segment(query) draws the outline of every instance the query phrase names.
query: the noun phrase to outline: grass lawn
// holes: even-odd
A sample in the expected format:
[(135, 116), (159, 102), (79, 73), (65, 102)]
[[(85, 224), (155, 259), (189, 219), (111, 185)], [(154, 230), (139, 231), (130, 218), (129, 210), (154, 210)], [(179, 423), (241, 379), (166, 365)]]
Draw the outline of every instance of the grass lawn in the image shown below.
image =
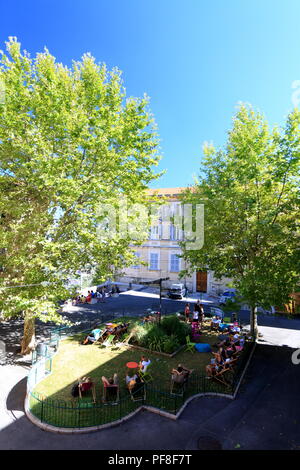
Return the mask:
[[(101, 376), (111, 377), (115, 372), (119, 375), (120, 389), (120, 395), (128, 394), (125, 383), (125, 378), (127, 370), (126, 363), (130, 361), (139, 362), (141, 356), (144, 352), (124, 346), (118, 347), (114, 346), (106, 348), (100, 345), (80, 345), (79, 342), (86, 334), (80, 334), (60, 341), (58, 353), (54, 356), (52, 366), (52, 373), (38, 384), (35, 391), (51, 399), (55, 399), (72, 400), (71, 389), (73, 384), (81, 376), (88, 375), (92, 377), (96, 384), (96, 392), (97, 400), (101, 400), (102, 392), (102, 387)], [(172, 358), (166, 357), (157, 353), (149, 353), (149, 357), (152, 362), (152, 369), (151, 373), (154, 379), (151, 385), (167, 392), (170, 390), (170, 371), (180, 363), (189, 368), (195, 370), (196, 375), (205, 375), (205, 367), (210, 361), (211, 357), (211, 353), (187, 352), (183, 350)], [(216, 340), (216, 333), (212, 332), (204, 331), (201, 337), (201, 343), (215, 344)]]
[[(126, 387), (125, 378), (127, 371), (126, 363), (130, 361), (138, 362), (143, 352), (124, 345), (106, 348), (100, 345), (81, 345), (80, 342), (87, 334), (81, 333), (60, 341), (59, 350), (53, 358), (52, 367), (52, 373), (40, 382), (34, 390), (44, 397), (44, 402), (34, 393), (30, 395), (30, 410), (41, 421), (60, 427), (78, 427), (95, 426), (115, 421), (127, 415), (139, 407), (143, 402), (132, 400)], [(175, 414), (183, 404), (187, 398), (201, 392), (218, 392), (225, 393), (229, 391), (224, 385), (212, 380), (205, 380), (205, 366), (210, 363), (211, 353), (187, 352), (183, 349), (175, 357), (171, 358), (158, 353), (145, 353), (152, 361), (151, 373), (154, 379), (146, 386), (146, 404)], [(180, 396), (170, 394), (171, 374), (171, 369), (180, 363), (194, 371), (188, 382), (184, 395)], [(117, 405), (107, 405), (102, 402), (103, 387), (101, 379), (102, 375), (109, 377), (115, 373), (119, 374), (120, 398)], [(72, 387), (79, 377), (90, 375), (96, 384), (96, 404), (92, 404), (92, 396), (88, 393), (82, 400), (72, 397), (71, 392)], [(203, 330), (201, 337), (201, 343), (215, 344), (218, 333)], [(140, 319), (129, 319), (134, 322), (140, 322)]]

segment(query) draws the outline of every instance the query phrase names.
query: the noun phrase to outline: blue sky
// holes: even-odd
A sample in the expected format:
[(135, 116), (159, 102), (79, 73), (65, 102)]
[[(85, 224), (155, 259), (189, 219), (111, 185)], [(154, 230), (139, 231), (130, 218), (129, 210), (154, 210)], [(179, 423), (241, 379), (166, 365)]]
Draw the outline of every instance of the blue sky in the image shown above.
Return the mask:
[(7, 3), (2, 0), (0, 22), (0, 48), (4, 50), (4, 43), (8, 36), (17, 36), (23, 47), (33, 56), (46, 46), (59, 62), (71, 65), (72, 59), (79, 60), (84, 52), (91, 52), (98, 62), (105, 62), (109, 68), (117, 65), (123, 72), (123, 80), (129, 96), (141, 96), (145, 91), (151, 98), (150, 106), (159, 128), (162, 158), (159, 169), (168, 169), (166, 174), (151, 187), (185, 186), (192, 183), (193, 175), (198, 173), (202, 154), (203, 141), (212, 141), (218, 147), (224, 145), (238, 101), (248, 102), (264, 113), (271, 124), (283, 125), (286, 115), (292, 108), (293, 81), (300, 80), (300, 0), (184, 0), (31, 0), (11, 0)]

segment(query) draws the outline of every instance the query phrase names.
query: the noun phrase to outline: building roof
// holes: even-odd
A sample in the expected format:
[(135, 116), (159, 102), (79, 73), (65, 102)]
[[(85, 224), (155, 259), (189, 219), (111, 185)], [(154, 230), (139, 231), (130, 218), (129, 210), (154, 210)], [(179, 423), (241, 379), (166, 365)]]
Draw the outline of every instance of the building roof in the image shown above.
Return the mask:
[(146, 193), (152, 196), (175, 196), (179, 194), (187, 189), (186, 187), (177, 187), (173, 188), (163, 188), (153, 189), (149, 189), (145, 192), (148, 192)]

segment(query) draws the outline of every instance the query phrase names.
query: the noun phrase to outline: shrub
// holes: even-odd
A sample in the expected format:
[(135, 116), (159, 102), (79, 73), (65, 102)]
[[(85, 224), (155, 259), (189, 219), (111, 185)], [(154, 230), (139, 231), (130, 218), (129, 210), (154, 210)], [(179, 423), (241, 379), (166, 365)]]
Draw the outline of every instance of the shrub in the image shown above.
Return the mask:
[(190, 333), (191, 327), (188, 325), (180, 321), (176, 315), (171, 315), (173, 316), (164, 317), (160, 324), (147, 323), (143, 325), (136, 325), (131, 329), (132, 337), (131, 342), (136, 343), (140, 346), (159, 352), (172, 353), (178, 349), (180, 345), (185, 344), (185, 338)]
[(179, 343), (180, 344), (184, 344), (185, 342), (185, 337), (190, 334), (191, 330), (191, 326), (187, 324), (182, 322), (176, 315), (171, 315), (173, 316), (164, 317), (161, 323), (161, 326), (164, 331), (168, 336), (172, 335), (176, 336)]
[(180, 346), (179, 342), (176, 335), (173, 335), (169, 336), (165, 336), (165, 338), (163, 342), (163, 352), (171, 354), (169, 353), (171, 353), (175, 352)]
[(134, 326), (131, 332), (132, 334), (132, 338), (133, 342), (136, 342), (141, 345), (145, 342), (145, 337), (147, 336), (148, 332), (147, 325), (137, 325), (135, 326)]
[(150, 349), (161, 351), (164, 336), (165, 336), (163, 331), (159, 326), (159, 325), (154, 324), (150, 324), (148, 325), (147, 326), (147, 334), (143, 339), (143, 343), (142, 345), (149, 348)]

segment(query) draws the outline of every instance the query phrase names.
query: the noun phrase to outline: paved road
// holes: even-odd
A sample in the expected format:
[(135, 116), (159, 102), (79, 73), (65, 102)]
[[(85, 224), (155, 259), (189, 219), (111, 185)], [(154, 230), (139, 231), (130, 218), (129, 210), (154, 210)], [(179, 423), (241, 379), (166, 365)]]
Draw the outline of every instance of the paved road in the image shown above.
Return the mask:
[[(100, 302), (92, 305), (85, 304), (74, 307), (63, 308), (63, 315), (72, 322), (80, 322), (84, 325), (85, 323), (89, 327), (90, 323), (123, 316), (143, 316), (147, 313), (147, 309), (159, 310), (159, 298), (157, 294), (141, 291), (128, 291), (121, 294), (116, 298), (111, 297), (106, 299), (105, 303)], [(5, 340), (8, 353), (16, 353), (19, 348), (20, 342), (23, 332), (23, 320), (18, 319), (8, 322), (0, 322), (0, 340)], [(184, 311), (184, 307), (187, 300), (196, 302), (196, 298), (190, 298), (181, 300), (162, 299), (162, 313), (167, 314), (180, 311)], [(50, 330), (54, 325), (43, 323), (37, 320), (36, 325), (36, 335), (39, 342), (49, 335)], [(203, 301), (205, 305), (212, 305), (213, 299), (208, 297)]]
[[(45, 432), (36, 427), (24, 416), (23, 405), (29, 362), (22, 358), (0, 368), (0, 449), (54, 449), (163, 450), (167, 449), (186, 450), (196, 449), (200, 437), (215, 439), (225, 449), (300, 449), (300, 411), (299, 402), (300, 366), (292, 363), (291, 356), (296, 347), (300, 347), (300, 321), (262, 315), (259, 319), (262, 336), (239, 394), (234, 401), (223, 398), (200, 398), (192, 401), (176, 422), (147, 411), (141, 412), (129, 421), (116, 427), (88, 434), (68, 436)], [(129, 292), (115, 299), (110, 299), (104, 304), (82, 306), (65, 313), (72, 321), (100, 319), (100, 315), (116, 313), (127, 313), (144, 315), (146, 307), (152, 308), (157, 299), (153, 298), (134, 298)], [(4, 332), (17, 342), (17, 338), (21, 330), (21, 322), (16, 322), (15, 329), (5, 323), (0, 333), (0, 339)], [(165, 300), (164, 305), (168, 305), (168, 311), (176, 311), (184, 303)], [(41, 337), (48, 332), (46, 328), (39, 324), (38, 330)], [(241, 312), (242, 321), (247, 322), (248, 312)]]
[[(31, 424), (23, 414), (23, 400), (26, 382), (19, 370), (15, 376), (17, 380), (13, 387), (13, 379), (8, 387), (12, 387), (7, 397), (2, 396), (1, 420), (0, 449), (51, 449), (94, 449), (117, 450), (188, 450), (197, 449), (198, 439), (202, 437), (214, 439), (225, 449), (300, 449), (300, 415), (299, 398), (300, 366), (293, 365), (291, 361), (292, 350), (288, 348), (259, 344), (238, 397), (233, 401), (223, 398), (196, 398), (185, 410), (176, 422), (147, 411), (141, 412), (129, 421), (116, 427), (88, 434), (67, 436), (43, 431)], [(27, 371), (23, 370), (24, 377)]]

